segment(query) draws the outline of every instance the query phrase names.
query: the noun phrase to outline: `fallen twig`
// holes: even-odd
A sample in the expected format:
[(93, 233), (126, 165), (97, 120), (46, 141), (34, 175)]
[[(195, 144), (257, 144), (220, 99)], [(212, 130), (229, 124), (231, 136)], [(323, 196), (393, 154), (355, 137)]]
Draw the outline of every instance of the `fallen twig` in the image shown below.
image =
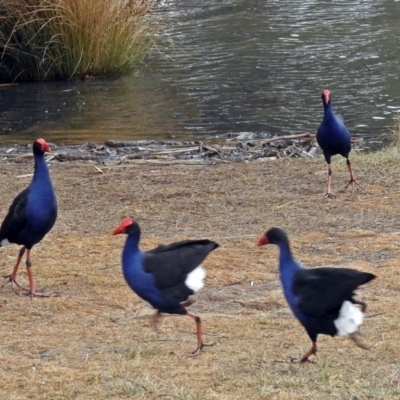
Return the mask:
[(385, 312), (381, 312), (379, 313), (372, 314), (370, 315), (366, 315), (365, 318), (370, 318), (385, 314), (386, 314)]
[(300, 139), (315, 138), (315, 135), (313, 135), (310, 133), (305, 133), (303, 134), (294, 135), (280, 136), (276, 136), (272, 138), (267, 139), (259, 143), (258, 146), (263, 146), (266, 144), (276, 141), (283, 140)]

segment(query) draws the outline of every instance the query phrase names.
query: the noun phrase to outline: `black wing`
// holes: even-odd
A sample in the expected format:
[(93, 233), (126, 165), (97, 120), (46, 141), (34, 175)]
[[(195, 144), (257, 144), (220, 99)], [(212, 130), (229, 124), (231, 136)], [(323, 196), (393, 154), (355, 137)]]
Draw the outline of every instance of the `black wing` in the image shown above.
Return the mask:
[(14, 200), (11, 205), (7, 214), (1, 226), (0, 231), (0, 242), (5, 239), (12, 243), (23, 244), (19, 243), (20, 239), (20, 232), (24, 230), (26, 226), (27, 222), (26, 213), (26, 209), (30, 187), (28, 187), (20, 193), (18, 195)]
[(299, 309), (305, 313), (315, 316), (321, 316), (330, 311), (341, 307), (343, 301), (351, 299), (354, 291), (357, 287), (370, 281), (375, 278), (375, 275), (345, 268), (318, 268), (314, 269), (303, 270), (296, 273), (294, 277), (292, 289), (294, 294), (299, 297), (298, 304)]
[(161, 245), (156, 248), (149, 251), (145, 252), (144, 263), (144, 270), (149, 273), (153, 274), (155, 278), (157, 287), (161, 289), (172, 287), (184, 281), (189, 273), (199, 266), (211, 251), (215, 250), (219, 245), (213, 241), (207, 240), (185, 240), (187, 241), (176, 242), (166, 245)]

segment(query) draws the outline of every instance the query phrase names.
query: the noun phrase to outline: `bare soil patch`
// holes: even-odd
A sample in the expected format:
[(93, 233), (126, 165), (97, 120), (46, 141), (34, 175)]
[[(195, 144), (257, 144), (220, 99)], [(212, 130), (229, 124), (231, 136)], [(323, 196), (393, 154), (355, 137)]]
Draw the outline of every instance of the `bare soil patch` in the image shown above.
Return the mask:
[[(263, 162), (183, 164), (134, 164), (126, 162), (110, 165), (85, 161), (63, 162), (51, 161), (51, 173), (59, 203), (59, 217), (54, 228), (32, 252), (33, 267), (38, 289), (58, 291), (59, 297), (32, 300), (14, 294), (9, 285), (0, 291), (2, 345), (0, 349), (0, 393), (4, 399), (211, 399), (395, 399), (400, 397), (400, 370), (398, 365), (400, 336), (400, 249), (400, 168), (398, 164), (371, 164), (365, 155), (353, 163), (356, 177), (369, 191), (338, 191), (348, 180), (344, 159), (334, 161), (333, 187), (339, 197), (335, 200), (323, 199), (327, 169), (323, 159), (281, 159)], [(289, 311), (280, 288), (277, 266), (277, 248), (256, 248), (256, 241), (263, 231), (276, 225), (288, 232), (295, 256), (306, 266), (343, 266), (375, 273), (379, 278), (358, 292), (369, 307), (363, 329), (364, 341), (371, 345), (371, 351), (362, 351), (346, 339), (320, 336), (316, 364), (297, 365), (284, 362), (305, 352), (310, 344), (306, 333)], [(124, 237), (113, 237), (110, 232), (127, 216), (137, 219), (142, 228), (142, 248), (148, 249), (160, 243), (192, 238), (210, 238), (222, 246), (210, 255), (204, 264), (208, 272), (206, 288), (196, 296), (197, 302), (190, 308), (202, 316), (206, 341), (215, 342), (194, 359), (186, 356), (196, 346), (195, 325), (189, 317), (165, 316), (157, 334), (150, 329), (148, 317), (154, 312), (125, 285), (120, 268), (120, 255)], [(0, 161), (2, 184), (0, 218), (4, 218), (14, 196), (29, 183), (33, 161), (27, 157), (14, 162)], [(18, 252), (17, 245), (1, 249), (0, 274), (10, 273)], [(21, 267), (20, 282), (27, 285), (25, 270)]]

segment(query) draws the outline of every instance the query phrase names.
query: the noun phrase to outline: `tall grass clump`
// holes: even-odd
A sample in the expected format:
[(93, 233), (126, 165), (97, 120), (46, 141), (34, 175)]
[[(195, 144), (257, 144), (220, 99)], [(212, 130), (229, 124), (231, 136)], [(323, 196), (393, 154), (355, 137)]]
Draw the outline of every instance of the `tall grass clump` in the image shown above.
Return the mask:
[(398, 163), (400, 160), (400, 117), (398, 116), (394, 118), (393, 126), (389, 127), (388, 144), (381, 152), (382, 162), (384, 162), (387, 158), (387, 163)]
[(0, 0), (0, 81), (5, 82), (32, 80), (59, 79), (90, 76), (102, 76), (122, 73), (132, 68), (135, 63), (142, 59), (152, 43), (152, 38), (156, 28), (156, 22), (150, 13), (157, 0)]
[(351, 157), (353, 161), (357, 162), (360, 165), (366, 164), (364, 165), (369, 168), (373, 167), (378, 170), (381, 168), (389, 167), (400, 162), (400, 116), (394, 117), (393, 125), (388, 128), (388, 133), (384, 135), (383, 147), (378, 151), (367, 153), (361, 153), (354, 152)]
[(399, 150), (400, 152), (400, 116), (396, 116), (398, 117), (395, 117), (393, 125), (390, 129), (390, 143), (392, 147), (397, 147)]

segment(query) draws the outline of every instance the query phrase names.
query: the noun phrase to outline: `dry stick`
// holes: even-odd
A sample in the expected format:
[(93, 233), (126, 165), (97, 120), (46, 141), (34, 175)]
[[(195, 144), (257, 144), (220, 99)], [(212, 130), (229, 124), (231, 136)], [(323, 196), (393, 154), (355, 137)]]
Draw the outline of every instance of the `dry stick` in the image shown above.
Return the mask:
[(385, 312), (381, 312), (379, 313), (372, 314), (370, 315), (366, 315), (365, 318), (372, 318), (377, 316), (386, 314)]
[[(269, 143), (281, 140), (300, 139), (315, 139), (315, 135), (314, 135), (310, 133), (302, 133), (304, 134), (292, 135), (280, 136), (276, 136), (272, 138), (267, 139), (257, 144), (257, 146), (262, 146)], [(360, 141), (357, 139), (351, 139), (352, 144), (353, 143), (357, 143)]]
[[(174, 164), (195, 165), (204, 165), (205, 163), (204, 161), (196, 160), (187, 160), (173, 159), (169, 160), (151, 159), (131, 159), (122, 161), (126, 164), (156, 164), (165, 165)], [(229, 163), (229, 161), (225, 160), (214, 160), (210, 163), (214, 164), (221, 163)]]
[(313, 138), (316, 136), (309, 133), (303, 133), (305, 134), (292, 135), (282, 136), (270, 138), (265, 140), (257, 144), (262, 146), (264, 145), (275, 141), (284, 140), (296, 139), (305, 138)]
[(223, 287), (227, 286), (231, 286), (240, 284), (241, 283), (245, 280), (243, 279), (241, 279), (241, 280), (230, 283), (224, 284)]
[[(199, 146), (191, 146), (193, 147), (188, 147), (180, 149), (172, 149), (162, 150), (158, 149), (153, 152), (152, 155), (162, 155), (175, 154), (189, 152), (199, 150)], [(145, 149), (148, 150), (152, 150), (150, 149)]]
[(372, 73), (372, 69), (368, 67), (368, 65), (364, 63), (363, 65), (365, 66), (370, 73)]

